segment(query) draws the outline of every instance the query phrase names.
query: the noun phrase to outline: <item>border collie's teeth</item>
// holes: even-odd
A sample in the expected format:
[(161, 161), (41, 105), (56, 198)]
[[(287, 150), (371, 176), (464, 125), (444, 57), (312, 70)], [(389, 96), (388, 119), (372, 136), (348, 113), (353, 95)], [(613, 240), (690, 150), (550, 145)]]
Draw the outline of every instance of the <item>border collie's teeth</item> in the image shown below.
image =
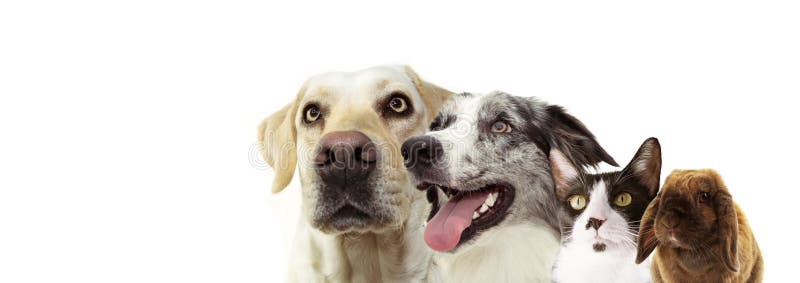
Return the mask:
[(483, 213), (487, 211), (489, 207), (485, 204), (484, 204), (480, 207), (479, 212), (482, 213)]
[(487, 205), (490, 207), (491, 207), (495, 204), (498, 192), (494, 192), (490, 194), (489, 195), (485, 201), (485, 205)]
[(480, 218), (480, 214), (478, 212), (474, 212), (472, 218), (473, 220), (478, 218), (479, 216)]

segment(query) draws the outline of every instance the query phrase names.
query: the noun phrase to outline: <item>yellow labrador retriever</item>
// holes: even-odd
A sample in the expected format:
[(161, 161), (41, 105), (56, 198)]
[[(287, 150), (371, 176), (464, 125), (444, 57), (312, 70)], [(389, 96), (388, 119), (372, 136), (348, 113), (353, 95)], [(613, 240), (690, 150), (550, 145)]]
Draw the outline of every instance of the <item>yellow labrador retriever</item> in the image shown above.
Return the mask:
[(403, 164), (400, 148), (406, 138), (425, 133), (442, 104), (452, 93), (420, 79), (410, 68), (402, 66), (381, 66), (349, 73), (339, 72), (320, 74), (309, 79), (300, 90), (294, 101), (264, 120), (259, 127), (258, 137), (264, 146), (263, 157), (276, 173), (272, 189), (275, 194), (284, 189), (293, 178), (295, 167), (299, 168), (302, 191), (301, 223), (298, 228), (290, 264), (289, 280), (299, 282), (409, 282), (426, 280), (431, 253), (421, 239), (427, 204), (423, 194), (416, 190)]

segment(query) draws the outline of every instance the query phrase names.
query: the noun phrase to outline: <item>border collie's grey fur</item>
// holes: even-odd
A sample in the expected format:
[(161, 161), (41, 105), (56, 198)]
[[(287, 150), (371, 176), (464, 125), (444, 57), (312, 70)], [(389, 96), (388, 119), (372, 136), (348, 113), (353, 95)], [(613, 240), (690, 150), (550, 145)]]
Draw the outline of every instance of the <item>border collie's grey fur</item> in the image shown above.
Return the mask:
[[(551, 169), (548, 157), (551, 149), (557, 149), (578, 166), (593, 166), (602, 161), (617, 166), (615, 162), (598, 143), (591, 132), (576, 118), (566, 113), (562, 107), (545, 103), (533, 98), (519, 97), (500, 92), (494, 92), (484, 95), (466, 93), (454, 96), (444, 106), (432, 124), (429, 134), (409, 139), (403, 146), (406, 165), (421, 184), (420, 189), (428, 189), (428, 197), (432, 204), (431, 218), (448, 200), (448, 196), (457, 198), (474, 191), (499, 190), (498, 202), (485, 217), (481, 216), (464, 231), (457, 246), (449, 251), (436, 253), (434, 268), (440, 269), (443, 282), (549, 282), (552, 265), (560, 244), (559, 217)], [(497, 121), (507, 125), (509, 131), (497, 132), (492, 130)], [(428, 155), (422, 163), (418, 156), (421, 151)]]

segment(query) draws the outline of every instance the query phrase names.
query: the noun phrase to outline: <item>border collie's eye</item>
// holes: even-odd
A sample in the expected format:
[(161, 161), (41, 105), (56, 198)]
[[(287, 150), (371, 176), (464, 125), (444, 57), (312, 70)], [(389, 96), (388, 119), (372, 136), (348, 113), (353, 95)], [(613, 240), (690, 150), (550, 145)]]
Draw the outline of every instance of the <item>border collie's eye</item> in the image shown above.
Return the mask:
[(407, 100), (401, 97), (394, 97), (389, 100), (387, 107), (393, 111), (398, 113), (402, 113), (405, 112), (408, 108)]
[(698, 198), (698, 202), (703, 203), (707, 202), (709, 199), (710, 198), (709, 193), (705, 192), (703, 192), (699, 194)]
[(307, 106), (304, 114), (303, 119), (305, 123), (312, 123), (316, 121), (320, 118), (321, 118), (321, 113), (319, 109), (316, 105), (312, 104), (311, 104)]
[(586, 200), (584, 196), (580, 195), (572, 195), (572, 196), (568, 198), (568, 203), (572, 209), (579, 211), (586, 207)]
[(506, 133), (511, 131), (511, 127), (505, 122), (501, 121), (496, 121), (491, 127), (492, 132), (497, 133)]
[(632, 201), (632, 197), (629, 193), (625, 192), (622, 192), (615, 197), (614, 202), (615, 205), (622, 207), (630, 205), (631, 201)]

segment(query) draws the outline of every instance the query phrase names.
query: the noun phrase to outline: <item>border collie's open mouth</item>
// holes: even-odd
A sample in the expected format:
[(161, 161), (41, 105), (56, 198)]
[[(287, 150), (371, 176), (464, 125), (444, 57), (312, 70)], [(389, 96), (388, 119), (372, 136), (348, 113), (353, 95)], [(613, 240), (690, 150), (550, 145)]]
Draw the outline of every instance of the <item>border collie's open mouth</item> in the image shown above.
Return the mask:
[[(493, 184), (477, 190), (465, 191), (428, 183), (422, 183), (416, 188), (428, 191), (428, 201), (433, 203), (424, 234), (424, 239), (430, 248), (442, 252), (451, 250), (476, 236), (478, 232), (485, 230), (494, 226), (504, 219), (514, 199), (514, 187), (504, 184)], [(437, 189), (441, 190), (449, 199), (445, 205), (440, 208)]]

